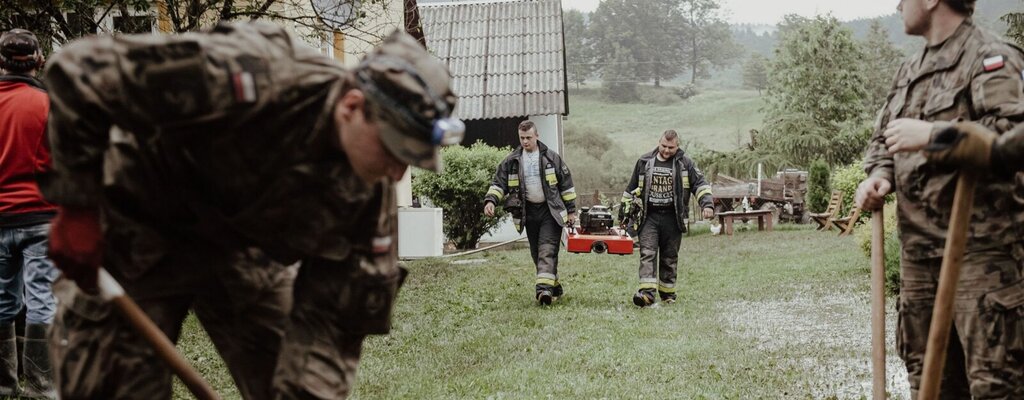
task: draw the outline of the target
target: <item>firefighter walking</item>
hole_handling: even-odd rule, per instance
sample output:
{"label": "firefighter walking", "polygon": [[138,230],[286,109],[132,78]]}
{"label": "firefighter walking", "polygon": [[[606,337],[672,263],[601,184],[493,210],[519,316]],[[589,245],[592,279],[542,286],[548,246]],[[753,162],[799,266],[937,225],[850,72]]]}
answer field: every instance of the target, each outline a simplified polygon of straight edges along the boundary
{"label": "firefighter walking", "polygon": [[576,219],[576,194],[570,170],[558,154],[539,141],[537,127],[532,121],[523,121],[518,128],[520,145],[499,164],[494,178],[484,199],[484,215],[493,216],[496,205],[501,204],[507,212],[511,213],[517,231],[521,233],[525,228],[530,245],[531,256],[536,267],[535,296],[539,304],[548,305],[565,293],[558,277],[558,256],[562,231],[566,224],[573,224]]}
{"label": "firefighter walking", "polygon": [[656,149],[640,157],[636,163],[629,182],[622,196],[622,215],[632,215],[629,222],[638,233],[640,249],[639,288],[632,298],[633,303],[641,308],[655,304],[657,294],[663,302],[674,303],[677,297],[676,286],[678,256],[682,235],[686,230],[689,198],[695,195],[702,210],[702,216],[706,219],[714,216],[711,187],[706,182],[700,169],[678,147],[678,134],[673,130],[667,130],[663,134]]}

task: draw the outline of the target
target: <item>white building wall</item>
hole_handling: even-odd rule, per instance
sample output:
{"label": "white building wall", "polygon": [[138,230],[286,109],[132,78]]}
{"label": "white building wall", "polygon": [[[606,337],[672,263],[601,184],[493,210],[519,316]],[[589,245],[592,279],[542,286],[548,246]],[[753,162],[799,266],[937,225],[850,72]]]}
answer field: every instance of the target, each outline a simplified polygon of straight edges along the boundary
{"label": "white building wall", "polygon": [[553,150],[560,155],[563,155],[562,123],[561,115],[552,115],[530,116],[528,119],[536,124],[540,141],[547,145],[549,149]]}

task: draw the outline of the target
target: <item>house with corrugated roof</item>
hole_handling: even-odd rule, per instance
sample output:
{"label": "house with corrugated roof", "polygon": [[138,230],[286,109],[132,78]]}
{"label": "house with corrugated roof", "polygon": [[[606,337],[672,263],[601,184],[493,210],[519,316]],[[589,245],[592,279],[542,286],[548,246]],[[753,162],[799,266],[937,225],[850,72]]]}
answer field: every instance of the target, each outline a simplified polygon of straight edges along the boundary
{"label": "house with corrugated roof", "polygon": [[420,0],[419,7],[422,27],[428,50],[447,64],[453,76],[453,90],[460,100],[453,114],[467,122],[465,145],[481,140],[493,146],[518,146],[518,124],[527,118],[537,124],[541,142],[562,154],[562,116],[568,114],[568,105],[561,0],[506,0],[435,2]]}

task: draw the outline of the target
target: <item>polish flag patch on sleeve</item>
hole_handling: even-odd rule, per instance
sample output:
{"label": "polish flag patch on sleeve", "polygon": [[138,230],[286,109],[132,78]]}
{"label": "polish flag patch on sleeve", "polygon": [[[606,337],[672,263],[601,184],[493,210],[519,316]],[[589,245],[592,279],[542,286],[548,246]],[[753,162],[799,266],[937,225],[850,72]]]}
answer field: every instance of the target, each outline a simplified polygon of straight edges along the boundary
{"label": "polish flag patch on sleeve", "polygon": [[241,72],[232,74],[232,81],[234,88],[235,100],[240,102],[249,103],[255,102],[257,99],[257,94],[255,82],[251,73],[247,72]]}
{"label": "polish flag patch on sleeve", "polygon": [[983,61],[984,71],[988,72],[997,70],[1003,67],[1005,63],[1005,58],[1001,55],[985,58]]}

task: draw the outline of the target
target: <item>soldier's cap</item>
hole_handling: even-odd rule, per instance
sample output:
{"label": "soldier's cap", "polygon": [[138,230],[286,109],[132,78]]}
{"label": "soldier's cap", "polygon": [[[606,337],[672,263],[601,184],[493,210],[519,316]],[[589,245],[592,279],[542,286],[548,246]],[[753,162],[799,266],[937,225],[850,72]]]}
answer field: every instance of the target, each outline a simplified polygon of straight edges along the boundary
{"label": "soldier's cap", "polygon": [[37,68],[41,57],[38,38],[31,31],[16,28],[0,34],[0,67],[11,72],[22,72]]}
{"label": "soldier's cap", "polygon": [[368,99],[368,106],[379,119],[380,137],[383,144],[395,157],[407,164],[434,171],[440,171],[441,165],[439,150],[440,146],[456,144],[461,141],[465,128],[461,121],[450,116],[457,100],[450,87],[451,77],[446,65],[429,53],[409,34],[396,30],[385,39],[383,43],[366,56],[354,71],[355,80]]}

